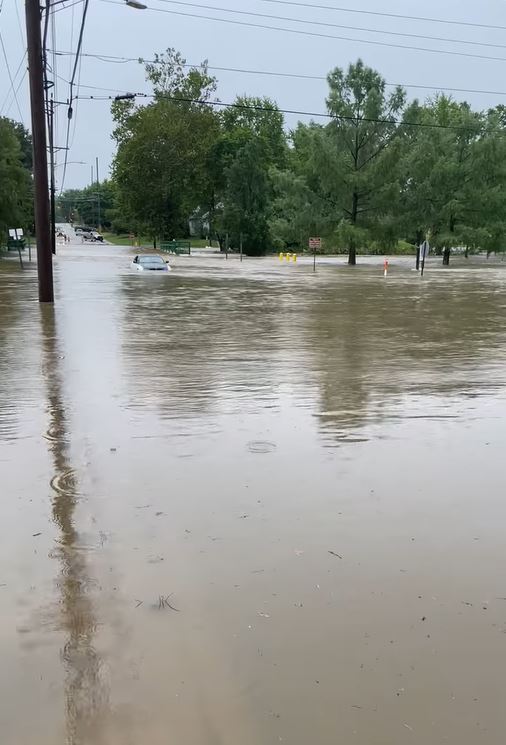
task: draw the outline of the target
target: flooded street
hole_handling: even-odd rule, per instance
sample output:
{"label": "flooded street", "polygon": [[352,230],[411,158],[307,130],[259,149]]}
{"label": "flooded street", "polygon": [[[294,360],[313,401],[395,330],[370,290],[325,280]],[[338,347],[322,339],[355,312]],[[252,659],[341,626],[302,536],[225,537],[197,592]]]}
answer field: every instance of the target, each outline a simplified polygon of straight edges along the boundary
{"label": "flooded street", "polygon": [[432,259],[423,281],[411,270],[413,259],[392,259],[388,279],[383,279],[382,258],[364,260],[352,271],[341,260],[322,262],[314,276],[309,258],[289,265],[274,258],[243,261],[204,256],[174,258],[171,275],[145,276],[129,270],[129,250],[108,246],[59,247],[55,265],[56,307],[38,307],[35,269],[0,260],[0,659],[0,739],[3,745],[275,745],[500,744],[506,725],[506,578],[504,428],[506,413],[506,262],[457,260],[446,272]]}

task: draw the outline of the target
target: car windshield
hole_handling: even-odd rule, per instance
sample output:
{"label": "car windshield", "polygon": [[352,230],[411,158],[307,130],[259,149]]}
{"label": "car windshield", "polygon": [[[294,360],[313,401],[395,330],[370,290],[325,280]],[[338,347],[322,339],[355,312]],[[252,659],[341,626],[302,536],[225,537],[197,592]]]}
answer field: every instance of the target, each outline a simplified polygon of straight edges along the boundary
{"label": "car windshield", "polygon": [[157,256],[145,256],[143,257],[139,257],[139,263],[144,264],[163,264],[165,263],[163,259],[161,257]]}

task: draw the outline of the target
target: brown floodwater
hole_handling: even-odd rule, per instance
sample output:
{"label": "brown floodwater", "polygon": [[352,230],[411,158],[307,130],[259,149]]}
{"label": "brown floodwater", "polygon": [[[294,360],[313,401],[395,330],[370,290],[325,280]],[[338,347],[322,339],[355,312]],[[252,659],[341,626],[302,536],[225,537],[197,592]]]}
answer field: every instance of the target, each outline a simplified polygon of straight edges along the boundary
{"label": "brown floodwater", "polygon": [[143,276],[129,270],[129,248],[71,246],[60,249],[55,263],[56,307],[38,307],[34,266],[21,271],[15,261],[0,261],[0,739],[3,745],[275,745],[499,744],[504,741],[506,665],[506,471],[504,454],[506,401],[506,263],[458,260],[446,271],[432,260],[423,281],[411,269],[412,259],[393,259],[385,281],[381,258],[364,260],[352,271],[340,259],[321,262],[314,276],[309,259],[290,265],[271,259],[239,261],[206,256],[176,258],[170,276]]}

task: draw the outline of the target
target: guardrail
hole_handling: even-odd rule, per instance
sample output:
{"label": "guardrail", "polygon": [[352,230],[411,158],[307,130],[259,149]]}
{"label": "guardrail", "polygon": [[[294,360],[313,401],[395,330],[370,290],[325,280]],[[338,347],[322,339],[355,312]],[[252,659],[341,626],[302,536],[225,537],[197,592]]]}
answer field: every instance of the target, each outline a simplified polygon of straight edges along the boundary
{"label": "guardrail", "polygon": [[174,253],[176,255],[181,255],[186,254],[191,255],[191,241],[183,240],[174,240],[172,241],[160,242],[160,250],[164,252],[170,253]]}

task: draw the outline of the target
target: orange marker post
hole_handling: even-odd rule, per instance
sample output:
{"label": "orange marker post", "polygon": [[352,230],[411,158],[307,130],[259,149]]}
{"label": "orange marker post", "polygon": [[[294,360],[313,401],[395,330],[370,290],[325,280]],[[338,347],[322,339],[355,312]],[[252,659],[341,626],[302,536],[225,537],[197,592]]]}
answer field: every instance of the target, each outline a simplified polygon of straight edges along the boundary
{"label": "orange marker post", "polygon": [[384,262],[384,277],[387,277],[388,271],[389,263],[387,259],[385,259]]}

